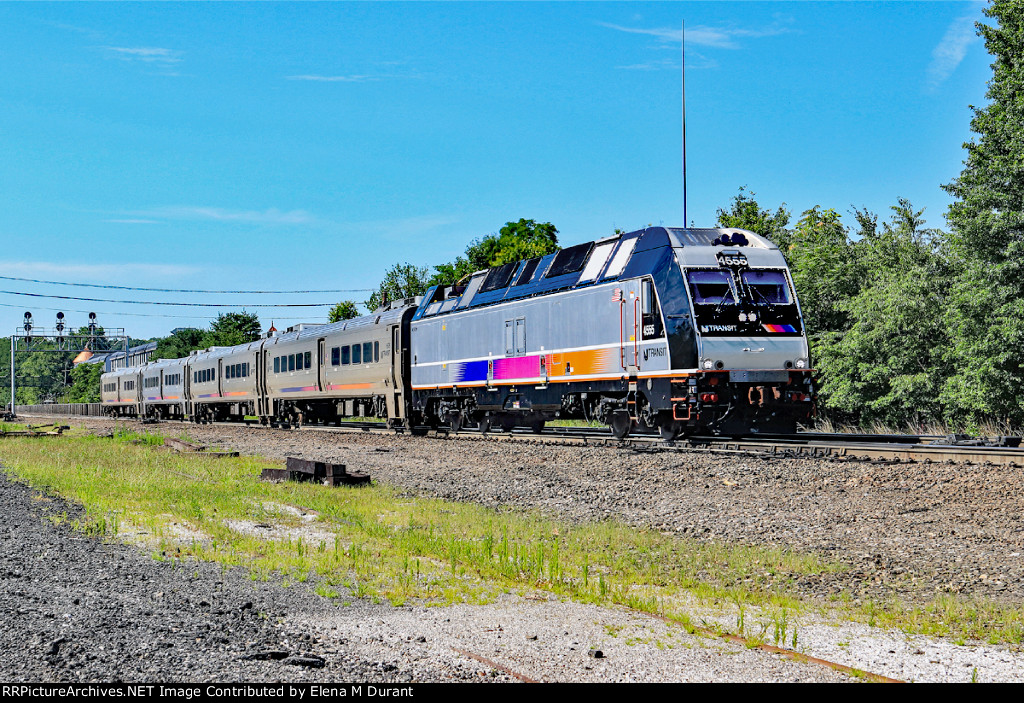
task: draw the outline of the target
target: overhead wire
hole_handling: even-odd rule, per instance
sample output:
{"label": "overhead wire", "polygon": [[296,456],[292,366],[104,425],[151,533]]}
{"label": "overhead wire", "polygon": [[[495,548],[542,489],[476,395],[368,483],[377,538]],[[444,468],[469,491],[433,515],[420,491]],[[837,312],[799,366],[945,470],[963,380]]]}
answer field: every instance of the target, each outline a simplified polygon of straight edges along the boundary
{"label": "overhead wire", "polygon": [[[178,315],[166,313],[156,313],[124,312],[120,311],[116,312],[93,310],[79,310],[63,308],[47,307],[38,307],[34,309],[58,312],[87,314],[94,311],[97,315],[144,317],[194,319],[214,320],[218,317],[199,314],[193,315]],[[324,317],[295,317],[290,319],[301,321],[323,320]],[[0,303],[0,307],[6,307],[23,309],[25,306],[5,303]],[[246,306],[236,306],[243,308]]]}
{"label": "overhead wire", "polygon": [[212,303],[193,303],[162,301],[140,301],[105,299],[70,296],[53,295],[16,291],[0,290],[0,294],[7,294],[41,298],[95,302],[115,303],[120,304],[155,305],[186,307],[213,307],[217,308],[232,307],[259,308],[323,307],[329,307],[337,304],[333,302],[323,303],[290,303],[268,304]]}
{"label": "overhead wire", "polygon": [[152,292],[167,292],[213,294],[307,294],[330,293],[363,292],[374,292],[376,289],[362,288],[329,289],[307,290],[277,291],[271,290],[213,290],[191,289],[155,288],[72,282],[51,281],[36,279],[7,276],[0,275],[0,279],[5,280],[53,285],[125,290]]}

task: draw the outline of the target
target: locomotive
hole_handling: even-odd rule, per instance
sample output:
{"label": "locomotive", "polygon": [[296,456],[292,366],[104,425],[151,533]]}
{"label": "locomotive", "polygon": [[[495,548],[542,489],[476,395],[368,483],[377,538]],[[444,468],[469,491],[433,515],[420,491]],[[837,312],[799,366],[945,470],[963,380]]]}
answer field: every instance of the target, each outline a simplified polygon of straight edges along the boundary
{"label": "locomotive", "polygon": [[482,431],[528,427],[539,433],[551,418],[580,418],[604,422],[618,439],[638,430],[660,433],[667,441],[685,434],[791,433],[813,414],[814,384],[800,308],[783,255],[772,242],[747,230],[649,227],[474,273],[460,285],[431,287],[423,296],[391,303],[366,316],[331,324],[305,327],[236,347],[211,348],[177,360],[165,360],[103,374],[103,403],[111,414],[187,418],[202,421],[257,419],[264,424],[328,423],[350,416],[380,416],[396,427],[478,426]]}

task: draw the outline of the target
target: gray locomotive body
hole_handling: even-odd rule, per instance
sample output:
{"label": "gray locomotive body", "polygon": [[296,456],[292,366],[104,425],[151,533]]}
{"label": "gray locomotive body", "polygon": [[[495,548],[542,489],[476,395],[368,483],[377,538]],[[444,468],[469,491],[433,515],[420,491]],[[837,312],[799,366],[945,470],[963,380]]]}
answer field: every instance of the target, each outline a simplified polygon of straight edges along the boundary
{"label": "gray locomotive body", "polygon": [[742,230],[682,229],[654,227],[473,274],[466,286],[430,289],[413,319],[411,330],[413,415],[429,424],[527,425],[538,431],[551,416],[594,418],[609,425],[622,438],[634,428],[657,428],[669,440],[683,433],[793,432],[797,422],[810,416],[813,396],[806,338],[784,258],[772,242]]}

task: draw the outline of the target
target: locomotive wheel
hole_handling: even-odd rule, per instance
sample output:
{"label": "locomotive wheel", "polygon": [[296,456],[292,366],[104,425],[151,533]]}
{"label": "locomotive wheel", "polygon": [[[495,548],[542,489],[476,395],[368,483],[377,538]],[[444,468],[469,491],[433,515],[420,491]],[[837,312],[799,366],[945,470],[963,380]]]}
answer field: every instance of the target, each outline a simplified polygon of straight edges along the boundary
{"label": "locomotive wheel", "polygon": [[542,420],[535,420],[530,423],[530,427],[532,432],[536,434],[541,434],[545,426],[545,420],[541,419]]}
{"label": "locomotive wheel", "polygon": [[504,415],[500,416],[500,424],[502,431],[507,432],[512,432],[516,423],[514,415],[509,414]]}
{"label": "locomotive wheel", "polygon": [[668,423],[660,427],[660,434],[662,439],[668,442],[671,442],[678,438],[681,433],[680,428],[674,423]]}
{"label": "locomotive wheel", "polygon": [[486,433],[490,431],[491,427],[491,418],[488,414],[481,417],[478,422],[478,428],[481,433]]}
{"label": "locomotive wheel", "polygon": [[624,439],[629,435],[632,428],[632,421],[627,412],[621,411],[617,411],[612,414],[610,420],[610,427],[612,435],[619,440]]}

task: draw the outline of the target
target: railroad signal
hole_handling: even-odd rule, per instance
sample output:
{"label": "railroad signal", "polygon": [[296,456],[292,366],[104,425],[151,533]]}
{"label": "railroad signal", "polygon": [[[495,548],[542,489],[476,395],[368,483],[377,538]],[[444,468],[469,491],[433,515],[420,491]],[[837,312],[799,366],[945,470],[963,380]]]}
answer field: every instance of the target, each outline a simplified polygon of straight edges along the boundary
{"label": "railroad signal", "polygon": [[26,344],[30,343],[31,339],[31,331],[33,327],[32,318],[31,312],[25,312],[23,326],[25,333],[24,339]]}
{"label": "railroad signal", "polygon": [[61,336],[65,327],[64,320],[64,312],[57,312],[56,319],[55,328],[59,336]]}
{"label": "railroad signal", "polygon": [[90,311],[89,316],[89,323],[88,327],[91,335],[95,333],[96,327],[96,313]]}

